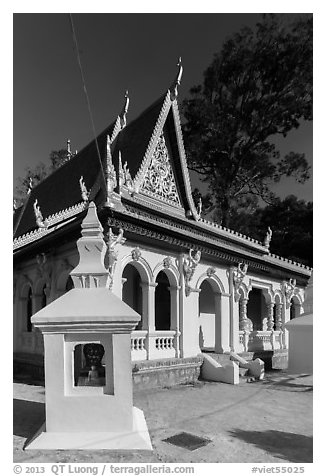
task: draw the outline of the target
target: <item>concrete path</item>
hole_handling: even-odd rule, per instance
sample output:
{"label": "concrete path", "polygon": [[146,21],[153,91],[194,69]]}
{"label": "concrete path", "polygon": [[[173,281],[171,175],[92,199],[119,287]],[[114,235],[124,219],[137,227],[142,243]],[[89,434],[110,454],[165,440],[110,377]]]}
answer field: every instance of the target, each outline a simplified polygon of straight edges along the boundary
{"label": "concrete path", "polygon": [[[275,463],[279,462],[304,463],[312,462],[312,375],[290,375],[283,371],[268,373],[264,381],[251,383],[244,381],[237,386],[220,383],[200,382],[194,386],[181,386],[168,389],[152,390],[134,395],[134,405],[142,409],[145,413],[154,451],[150,453],[131,453],[100,451],[49,451],[23,450],[24,442],[35,433],[44,420],[44,386],[26,384],[21,380],[14,383],[14,462],[98,462],[179,463],[205,462],[218,463]],[[162,440],[182,432],[186,432],[212,440],[209,444],[193,451],[175,446]]]}

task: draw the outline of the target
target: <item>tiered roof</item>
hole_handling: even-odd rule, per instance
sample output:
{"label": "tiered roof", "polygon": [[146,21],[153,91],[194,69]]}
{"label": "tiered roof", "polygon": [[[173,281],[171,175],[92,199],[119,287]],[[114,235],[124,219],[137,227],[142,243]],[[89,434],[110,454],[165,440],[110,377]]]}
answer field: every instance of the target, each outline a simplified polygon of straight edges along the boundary
{"label": "tiered roof", "polygon": [[[25,249],[32,243],[41,243],[45,236],[56,233],[59,228],[63,230],[68,223],[80,220],[89,201],[94,201],[99,210],[110,210],[121,217],[137,217],[141,220],[154,223],[164,229],[174,231],[184,229],[187,236],[193,235],[203,242],[227,251],[231,249],[245,260],[246,255],[252,255],[266,264],[277,266],[309,276],[310,269],[300,264],[270,254],[263,244],[246,236],[201,218],[192,198],[190,181],[186,160],[177,101],[177,88],[181,78],[182,68],[179,63],[179,72],[171,88],[134,120],[130,124],[126,124],[126,118],[129,102],[128,94],[121,114],[97,138],[97,146],[94,140],[62,166],[31,190],[23,206],[16,210],[14,216],[14,250],[19,251]],[[35,214],[35,203],[36,199],[46,226],[37,224]],[[81,190],[81,178],[88,192],[88,202]]]}

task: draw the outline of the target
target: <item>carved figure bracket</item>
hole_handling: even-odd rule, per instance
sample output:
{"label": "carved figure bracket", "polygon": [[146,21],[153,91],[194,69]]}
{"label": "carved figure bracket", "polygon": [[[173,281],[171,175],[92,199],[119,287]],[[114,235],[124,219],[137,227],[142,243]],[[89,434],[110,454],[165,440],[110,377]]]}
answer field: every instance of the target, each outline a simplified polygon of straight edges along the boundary
{"label": "carved figure bracket", "polygon": [[190,249],[188,255],[184,255],[183,260],[183,271],[185,282],[185,293],[188,297],[193,290],[190,285],[190,282],[194,274],[195,270],[199,263],[201,258],[201,251],[197,250],[194,254],[194,249]]}
{"label": "carved figure bracket", "polygon": [[116,248],[119,244],[123,244],[126,240],[123,236],[124,231],[121,227],[119,230],[119,234],[115,235],[112,231],[111,226],[108,231],[104,236],[104,240],[107,246],[107,248],[104,260],[105,266],[109,274],[110,281],[109,288],[111,291],[113,284],[114,274],[116,266],[118,255]]}
{"label": "carved figure bracket", "polygon": [[233,277],[234,293],[236,302],[237,301],[241,298],[240,297],[239,289],[247,273],[248,268],[248,264],[241,262],[240,261],[237,268],[233,268],[232,273]]}
{"label": "carved figure bracket", "polygon": [[285,299],[286,307],[289,308],[291,303],[291,299],[295,291],[296,285],[296,279],[291,279],[293,278],[289,279],[289,282],[285,281],[285,280],[282,282],[281,289],[285,297]]}

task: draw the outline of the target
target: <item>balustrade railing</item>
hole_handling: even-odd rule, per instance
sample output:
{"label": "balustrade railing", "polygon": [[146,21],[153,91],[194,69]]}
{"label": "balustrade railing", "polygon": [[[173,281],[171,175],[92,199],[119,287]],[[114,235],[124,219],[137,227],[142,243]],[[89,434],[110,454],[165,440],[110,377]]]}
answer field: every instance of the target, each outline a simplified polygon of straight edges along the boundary
{"label": "balustrade railing", "polygon": [[131,334],[131,352],[132,360],[145,360],[147,359],[146,338],[147,340],[148,331],[133,331]]}
{"label": "balustrade railing", "polygon": [[239,342],[240,348],[242,352],[250,351],[265,350],[277,350],[283,348],[283,334],[282,330],[275,330],[271,331],[254,331],[247,334],[243,331],[239,331]]}
{"label": "balustrade railing", "polygon": [[176,348],[175,343],[176,335],[176,331],[159,331],[159,330],[149,334],[148,331],[133,331],[131,335],[131,352],[133,361],[137,360],[156,359],[174,357],[176,357]]}

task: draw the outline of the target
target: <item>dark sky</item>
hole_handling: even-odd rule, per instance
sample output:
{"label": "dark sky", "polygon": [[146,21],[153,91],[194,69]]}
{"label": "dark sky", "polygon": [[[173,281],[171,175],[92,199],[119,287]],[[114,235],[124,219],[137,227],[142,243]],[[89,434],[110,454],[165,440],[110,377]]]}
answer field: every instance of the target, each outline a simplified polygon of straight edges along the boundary
{"label": "dark sky", "polygon": [[[97,134],[116,118],[122,108],[125,88],[129,90],[130,102],[128,121],[134,118],[167,90],[175,76],[177,59],[182,56],[184,72],[179,93],[179,104],[193,85],[201,83],[204,71],[212,60],[214,52],[218,51],[227,36],[231,35],[244,25],[253,26],[259,18],[259,14],[108,14],[72,14]],[[35,165],[40,161],[47,162],[50,152],[65,147],[67,138],[71,139],[73,150],[83,148],[93,137],[86,101],[80,77],[68,14],[14,14],[14,182],[18,176],[23,176],[25,167]],[[304,153],[312,165],[312,123],[307,123],[277,142],[283,154],[292,151]],[[291,193],[307,200],[312,200],[312,180],[301,186],[291,180],[287,180],[274,189],[283,197]]]}

